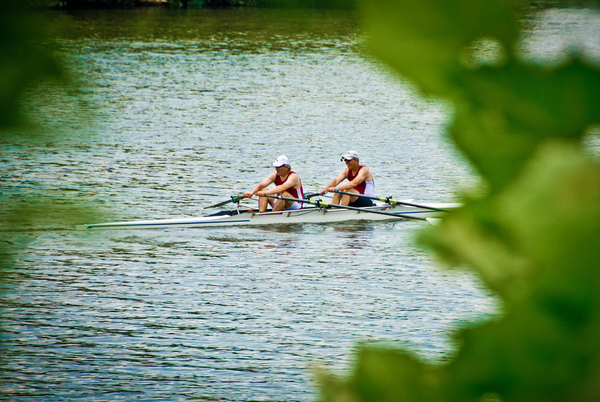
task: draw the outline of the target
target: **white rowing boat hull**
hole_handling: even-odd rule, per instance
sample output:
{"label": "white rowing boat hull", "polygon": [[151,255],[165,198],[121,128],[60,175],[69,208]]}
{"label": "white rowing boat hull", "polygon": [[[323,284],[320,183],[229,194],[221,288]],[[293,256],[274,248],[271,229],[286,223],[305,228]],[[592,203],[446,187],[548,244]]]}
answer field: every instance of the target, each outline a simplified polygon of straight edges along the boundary
{"label": "white rowing boat hull", "polygon": [[[423,219],[439,217],[442,212],[431,209],[399,205],[380,205],[373,207],[368,207],[361,211],[341,209],[328,209],[309,207],[298,210],[275,212],[266,212],[262,213],[240,210],[224,211],[219,214],[197,217],[154,220],[146,220],[77,225],[76,230],[119,229],[139,229],[185,227],[245,226],[250,225],[297,224],[315,224],[365,220],[372,221],[411,219]],[[458,204],[428,204],[424,207],[448,209],[455,208]],[[380,211],[393,214],[396,216],[373,213],[368,211]]]}

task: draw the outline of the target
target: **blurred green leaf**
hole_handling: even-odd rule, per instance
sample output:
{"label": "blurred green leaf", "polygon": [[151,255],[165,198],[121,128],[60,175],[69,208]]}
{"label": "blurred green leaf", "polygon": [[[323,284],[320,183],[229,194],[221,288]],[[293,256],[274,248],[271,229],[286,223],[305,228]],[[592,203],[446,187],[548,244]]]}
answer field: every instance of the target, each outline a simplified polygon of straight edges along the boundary
{"label": "blurred green leaf", "polygon": [[600,121],[600,82],[597,68],[594,68],[574,59],[569,65],[550,70],[513,61],[500,68],[484,68],[464,75],[463,100],[456,102],[457,110],[450,132],[456,143],[490,183],[493,191],[497,190],[518,174],[522,166],[541,143],[548,137],[581,139],[587,127]]}
{"label": "blurred green leaf", "polygon": [[400,74],[414,81],[425,94],[444,97],[454,102],[456,110],[450,132],[456,143],[488,182],[492,191],[499,189],[518,173],[522,165],[546,137],[580,138],[586,127],[600,121],[600,84],[598,69],[576,59],[558,68],[550,69],[526,63],[515,56],[515,49],[519,35],[515,16],[510,2],[497,0],[488,2],[465,0],[454,2],[442,0],[406,1],[365,2],[366,25],[370,48],[373,53],[396,69]]}
{"label": "blurred green leaf", "polygon": [[345,382],[325,372],[319,372],[320,381],[323,390],[326,390],[324,402],[332,402],[371,401],[375,402],[408,401],[436,401],[443,400],[440,394],[438,369],[434,366],[430,367],[423,365],[416,356],[410,353],[382,346],[365,345],[358,350],[353,373],[349,381]]}
{"label": "blurred green leaf", "polygon": [[15,200],[2,202],[4,207],[0,217],[0,225],[4,230],[15,231],[25,231],[49,229],[60,230],[73,230],[77,224],[102,220],[110,218],[110,211],[98,202],[91,203],[65,196],[60,198],[50,196],[49,192],[45,195],[30,196],[19,193]]}
{"label": "blurred green leaf", "polygon": [[435,368],[421,364],[417,358],[409,353],[385,348],[377,348],[367,347],[360,350],[357,366],[352,385],[361,400],[387,402],[403,400],[408,401],[440,401],[439,387],[439,380]]}
{"label": "blurred green leaf", "polygon": [[[18,142],[24,146],[28,146],[27,141],[21,142],[23,136],[33,136],[38,135],[27,130],[15,130],[15,126],[30,122],[34,112],[39,119],[44,105],[38,105],[29,114],[22,113],[22,103],[25,97],[36,91],[41,91],[39,83],[57,79],[64,85],[65,72],[59,57],[55,56],[48,41],[44,16],[36,10],[42,3],[36,0],[25,2],[11,2],[4,4],[0,17],[0,138],[7,143],[18,137]],[[0,248],[0,270],[10,267],[15,261],[14,257],[27,247],[29,239],[35,238],[35,231],[46,229],[64,229],[73,230],[76,223],[100,219],[102,206],[89,204],[63,194],[59,197],[49,195],[47,190],[35,196],[24,193],[17,188],[4,187],[0,196],[0,227],[1,231]],[[64,131],[56,130],[46,134],[47,140],[52,141],[63,135]],[[42,103],[49,104],[55,100],[43,99]]]}
{"label": "blurred green leaf", "polygon": [[63,71],[58,60],[44,44],[45,36],[43,19],[41,15],[12,6],[7,6],[0,15],[0,131],[18,124],[21,118],[21,102],[27,90],[37,83],[44,80],[61,77]]}
{"label": "blurred green leaf", "polygon": [[[462,348],[456,360],[447,369],[453,379],[449,384],[461,384],[464,388],[499,393],[508,400],[593,400],[600,397],[600,390],[591,385],[600,381],[600,347],[595,339],[600,339],[600,272],[597,268],[600,260],[600,164],[586,160],[572,143],[552,141],[540,149],[527,167],[523,175],[498,196],[487,200],[490,219],[496,223],[497,230],[480,229],[485,235],[506,246],[505,253],[520,257],[526,269],[517,269],[508,262],[505,272],[513,274],[510,282],[506,281],[501,285],[491,282],[485,265],[471,259],[470,263],[477,267],[489,284],[502,294],[506,308],[506,316],[495,322],[463,331],[459,337]],[[461,232],[457,227],[464,216],[453,216],[439,227],[444,239]],[[499,233],[509,234],[507,243]],[[579,399],[583,392],[591,399]],[[452,394],[460,391],[451,386]],[[458,259],[470,257],[463,253]],[[446,246],[458,250],[455,244]]]}
{"label": "blurred green leaf", "polygon": [[408,1],[385,0],[385,1],[362,1],[369,47],[373,54],[394,68],[402,75],[416,83],[426,95],[451,96],[458,91],[453,82],[465,68],[461,63],[460,56],[464,49],[480,38],[489,37],[494,38],[510,52],[518,35],[517,27],[513,14],[510,1],[500,0],[481,1],[471,0],[458,0],[454,1],[440,0]]}
{"label": "blurred green leaf", "polygon": [[353,376],[332,389],[352,396],[342,400],[363,401],[478,401],[498,395],[501,400],[536,401],[598,400],[600,396],[600,326],[600,269],[600,164],[582,157],[578,148],[571,143],[562,141],[550,141],[543,146],[526,166],[523,174],[500,194],[474,203],[459,213],[446,218],[432,230],[438,232],[437,241],[453,259],[477,268],[488,285],[502,295],[505,311],[502,316],[486,323],[462,329],[455,337],[460,350],[447,363],[434,365],[421,361],[410,353],[386,348],[364,347],[360,349]]}

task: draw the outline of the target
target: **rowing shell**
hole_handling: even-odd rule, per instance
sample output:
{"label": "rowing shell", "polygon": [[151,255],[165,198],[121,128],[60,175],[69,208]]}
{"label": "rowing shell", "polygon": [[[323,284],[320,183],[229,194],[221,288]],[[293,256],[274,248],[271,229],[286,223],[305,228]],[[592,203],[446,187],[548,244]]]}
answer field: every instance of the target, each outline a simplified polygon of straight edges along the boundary
{"label": "rowing shell", "polygon": [[[363,220],[368,221],[398,220],[416,218],[424,219],[440,217],[440,209],[454,209],[458,204],[443,203],[423,205],[419,208],[409,206],[389,205],[379,205],[363,208],[359,211],[343,209],[331,209],[312,207],[307,207],[297,210],[274,212],[265,212],[261,213],[250,210],[237,210],[223,211],[210,215],[198,217],[154,220],[145,220],[121,222],[115,222],[77,225],[76,230],[121,229],[143,229],[181,227],[205,227],[228,226],[264,225],[283,224],[316,224]],[[387,212],[386,216],[375,212],[375,211]]]}

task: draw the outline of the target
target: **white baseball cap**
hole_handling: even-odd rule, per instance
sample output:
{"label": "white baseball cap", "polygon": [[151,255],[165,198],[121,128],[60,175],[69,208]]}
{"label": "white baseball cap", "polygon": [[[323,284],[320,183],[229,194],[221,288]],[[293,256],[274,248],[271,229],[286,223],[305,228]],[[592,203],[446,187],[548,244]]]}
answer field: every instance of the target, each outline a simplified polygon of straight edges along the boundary
{"label": "white baseball cap", "polygon": [[280,167],[286,165],[290,165],[290,163],[288,157],[284,155],[280,155],[272,165],[275,167]]}
{"label": "white baseball cap", "polygon": [[345,160],[359,159],[358,151],[350,150],[343,155],[341,159],[342,161]]}

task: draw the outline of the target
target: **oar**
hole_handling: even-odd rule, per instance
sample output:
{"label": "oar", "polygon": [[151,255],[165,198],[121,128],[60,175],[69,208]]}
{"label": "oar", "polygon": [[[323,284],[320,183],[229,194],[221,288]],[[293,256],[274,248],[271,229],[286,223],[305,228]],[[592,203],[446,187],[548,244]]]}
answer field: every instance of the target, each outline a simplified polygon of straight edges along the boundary
{"label": "oar", "polygon": [[366,198],[379,201],[384,202],[391,205],[395,205],[397,204],[411,206],[419,208],[428,209],[436,211],[445,212],[450,212],[447,210],[433,207],[422,205],[404,202],[392,199],[391,197],[387,197],[383,198],[369,196],[336,190],[334,192],[336,193],[349,195],[364,198]]}
{"label": "oar", "polygon": [[237,195],[235,196],[231,196],[230,199],[208,206],[201,208],[204,209],[205,209],[217,207],[224,205],[231,202],[237,203],[245,197],[242,195]]}
{"label": "oar", "polygon": [[370,210],[362,208],[342,205],[326,203],[320,200],[314,200],[300,199],[275,195],[265,195],[266,197],[309,204],[314,205],[319,208],[326,208],[331,207],[345,209],[378,214],[385,215],[398,218],[403,218],[426,221],[426,218],[417,217],[408,215],[396,214],[382,211],[374,210]]}

